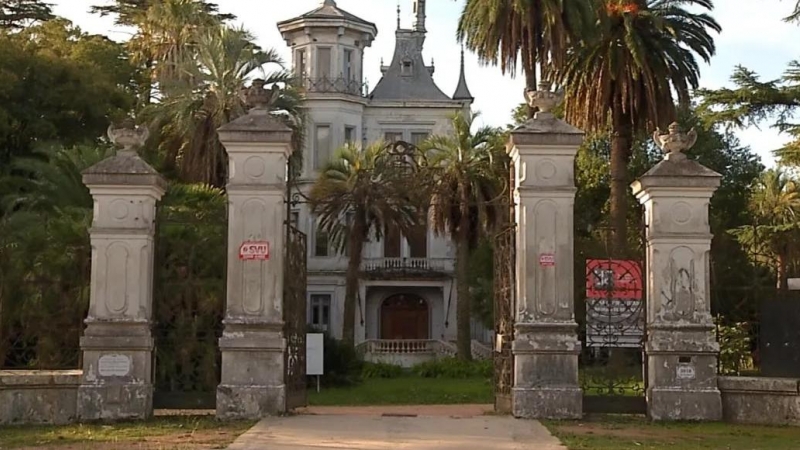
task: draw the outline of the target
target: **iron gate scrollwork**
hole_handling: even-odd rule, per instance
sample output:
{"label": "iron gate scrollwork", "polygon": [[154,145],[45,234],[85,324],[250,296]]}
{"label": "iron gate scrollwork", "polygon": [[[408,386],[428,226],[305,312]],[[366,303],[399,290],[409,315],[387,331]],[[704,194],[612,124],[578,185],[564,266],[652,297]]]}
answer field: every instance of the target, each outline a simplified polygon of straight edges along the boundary
{"label": "iron gate scrollwork", "polygon": [[582,343],[582,353],[580,357],[580,380],[584,395],[584,411],[590,413],[631,413],[642,414],[646,412],[645,388],[646,378],[644,359],[644,345],[646,338],[646,304],[643,273],[644,265],[644,238],[634,258],[615,257],[604,249],[578,252],[577,264],[585,264],[585,270],[575,272],[584,275],[583,283],[578,284],[586,287],[577,297],[584,300],[577,303],[576,312],[580,326],[580,336]]}
{"label": "iron gate scrollwork", "polygon": [[514,359],[512,349],[515,313],[514,308],[514,281],[516,249],[514,214],[513,187],[514,172],[512,164],[508,181],[508,190],[501,200],[501,211],[499,233],[495,236],[493,254],[493,261],[494,273],[493,277],[494,297],[493,302],[495,329],[495,346],[493,354],[493,378],[495,394],[495,411],[499,413],[510,413],[512,409],[512,389],[514,385]]}
{"label": "iron gate scrollwork", "polygon": [[286,409],[290,410],[307,405],[306,354],[306,272],[307,236],[289,223],[287,227],[284,275],[284,303],[283,307],[284,319],[284,335],[286,342],[285,361]]}

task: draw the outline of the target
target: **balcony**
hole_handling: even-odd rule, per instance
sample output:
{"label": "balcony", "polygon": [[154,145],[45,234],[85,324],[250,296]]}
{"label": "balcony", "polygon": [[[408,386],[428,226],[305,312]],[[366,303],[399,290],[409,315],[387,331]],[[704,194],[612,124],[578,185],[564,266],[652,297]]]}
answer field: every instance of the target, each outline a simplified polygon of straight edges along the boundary
{"label": "balcony", "polygon": [[445,258],[411,258],[399,257],[397,258],[376,258],[366,259],[363,264],[363,271],[368,278],[437,278],[445,276],[454,271],[454,263],[453,259]]}
{"label": "balcony", "polygon": [[[408,368],[420,363],[445,358],[456,357],[457,351],[456,343],[439,340],[394,340],[372,339],[363,342],[356,346],[356,351],[364,361],[397,365]],[[492,349],[478,342],[473,340],[471,349],[473,358],[478,359],[492,359]]]}
{"label": "balcony", "polygon": [[321,77],[323,78],[305,78],[303,85],[307,93],[342,94],[362,97],[366,96],[366,84],[358,80],[342,78]]}

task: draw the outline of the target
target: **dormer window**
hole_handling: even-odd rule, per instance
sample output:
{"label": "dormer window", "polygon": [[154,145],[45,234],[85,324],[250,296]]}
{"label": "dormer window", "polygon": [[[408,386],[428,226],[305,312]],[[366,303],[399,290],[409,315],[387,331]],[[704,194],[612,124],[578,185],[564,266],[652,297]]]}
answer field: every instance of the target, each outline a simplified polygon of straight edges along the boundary
{"label": "dormer window", "polygon": [[412,75],[413,64],[411,60],[403,60],[401,63],[401,75],[405,76],[409,76]]}

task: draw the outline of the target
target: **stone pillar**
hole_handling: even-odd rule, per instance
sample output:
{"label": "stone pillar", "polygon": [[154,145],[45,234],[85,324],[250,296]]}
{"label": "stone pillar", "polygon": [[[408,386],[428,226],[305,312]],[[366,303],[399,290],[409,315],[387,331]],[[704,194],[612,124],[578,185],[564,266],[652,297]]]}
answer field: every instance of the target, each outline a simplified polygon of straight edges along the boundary
{"label": "stone pillar", "polygon": [[83,420],[145,419],[151,416],[153,391],[152,366],[154,343],[151,332],[155,214],[157,202],[165,192],[166,183],[158,173],[137,155],[134,149],[144,143],[148,134],[145,128],[136,128],[131,120],[120,128],[109,127],[109,136],[115,144],[125,146],[115,156],[102,161],[83,172],[83,182],[89,188],[94,200],[93,222],[90,232],[92,251],[92,265],[89,310],[81,346],[83,353],[83,372],[78,394],[78,416]]}
{"label": "stone pillar", "polygon": [[[229,155],[229,177],[227,188],[229,205],[227,303],[223,335],[219,342],[222,358],[221,382],[217,390],[217,417],[224,419],[252,419],[285,412],[284,356],[283,309],[284,262],[285,240],[287,164],[291,149],[291,130],[267,111],[271,93],[263,89],[263,81],[257,79],[248,92],[248,102],[255,107],[246,115],[220,128],[219,136]],[[239,249],[249,244],[259,244],[260,248],[243,256]]]}
{"label": "stone pillar", "polygon": [[710,251],[709,202],[722,176],[686,157],[682,152],[691,148],[697,137],[693,129],[687,134],[682,133],[676,124],[671,124],[668,134],[655,133],[654,138],[658,146],[667,153],[665,159],[632,184],[633,192],[644,207],[647,230],[647,339],[645,346],[648,384],[646,393],[649,417],[654,420],[720,420],[722,416],[720,392],[717,385],[717,358],[719,350],[710,311]]}
{"label": "stone pillar", "polygon": [[580,348],[574,315],[573,214],[575,189],[574,180],[574,159],[584,136],[583,132],[554,117],[549,111],[560,100],[560,96],[549,91],[549,84],[543,83],[538,91],[528,92],[529,102],[541,112],[511,133],[510,152],[516,171],[515,193],[517,233],[516,238],[516,319],[513,346],[515,379],[512,394],[512,410],[515,417],[530,418],[569,419],[582,417],[582,394],[578,379],[578,359]]}

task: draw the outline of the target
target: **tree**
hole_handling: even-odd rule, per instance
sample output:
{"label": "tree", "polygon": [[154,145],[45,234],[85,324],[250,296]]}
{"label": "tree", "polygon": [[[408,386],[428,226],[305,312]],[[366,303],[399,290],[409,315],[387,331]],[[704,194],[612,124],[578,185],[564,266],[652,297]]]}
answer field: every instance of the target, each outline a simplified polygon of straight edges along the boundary
{"label": "tree", "polygon": [[286,113],[288,118],[301,116],[299,97],[290,85],[292,75],[281,67],[283,63],[274,50],[263,51],[253,43],[254,37],[244,29],[223,26],[208,29],[196,37],[195,58],[182,64],[181,69],[185,79],[172,85],[171,94],[160,103],[151,105],[144,116],[153,115],[162,125],[162,151],[168,168],[177,166],[180,179],[186,182],[200,182],[223,188],[227,178],[227,156],[217,134],[217,128],[245,114],[246,108],[241,94],[248,76],[259,71],[264,76],[264,66],[277,66],[277,70],[268,73],[265,82],[269,86],[279,83],[289,88],[280,90],[280,94],[271,108]]}
{"label": "tree", "polygon": [[[159,2],[152,0],[111,0],[110,5],[100,5],[92,6],[91,11],[102,16],[115,15],[115,24],[125,26],[137,26],[143,22],[147,14],[149,8]],[[236,19],[234,15],[220,13],[218,5],[202,0],[197,1],[201,6],[204,13],[217,17],[221,21],[226,22]]]}
{"label": "tree", "polygon": [[710,0],[688,0],[676,3],[670,0],[608,0],[598,14],[597,37],[575,46],[558,78],[565,89],[566,118],[571,123],[590,132],[605,131],[610,128],[612,132],[611,165],[611,225],[614,231],[613,248],[620,253],[627,247],[628,172],[627,167],[635,135],[669,123],[676,117],[673,90],[680,104],[689,106],[690,89],[697,88],[699,80],[699,68],[695,55],[708,62],[716,50],[709,30],[720,31],[720,27],[714,19],[705,13],[699,14],[688,11],[685,6],[697,7],[710,10],[714,7]]}
{"label": "tree", "polygon": [[781,169],[774,169],[764,172],[758,180],[749,203],[749,209],[753,217],[753,224],[735,229],[733,233],[744,246],[749,249],[751,254],[757,262],[765,262],[774,269],[776,278],[776,287],[785,292],[788,288],[788,268],[791,256],[798,250],[797,240],[800,235],[800,225],[797,218],[800,213],[800,186]]}
{"label": "tree", "polygon": [[384,143],[374,143],[363,150],[351,145],[339,149],[320,173],[310,192],[311,211],[318,219],[318,230],[327,234],[336,251],[348,255],[342,341],[351,347],[354,341],[356,303],[361,267],[363,248],[371,233],[379,240],[387,228],[396,227],[401,230],[410,230],[420,222],[421,216],[417,197],[411,188],[409,169],[414,168],[404,163],[399,165],[397,160]]}
{"label": "tree", "polygon": [[424,177],[431,183],[429,190],[431,195],[430,220],[433,231],[440,235],[449,235],[456,243],[457,331],[458,358],[471,359],[470,313],[471,309],[469,282],[469,257],[478,244],[480,237],[493,228],[501,212],[498,199],[505,192],[508,171],[503,172],[498,161],[504,156],[503,147],[498,145],[497,130],[485,126],[472,133],[473,121],[477,114],[470,116],[459,113],[452,117],[453,135],[434,135],[422,146],[428,158]]}
{"label": "tree", "polygon": [[19,30],[36,23],[50,20],[54,18],[50,4],[44,3],[40,0],[0,0],[0,30]]}
{"label": "tree", "polygon": [[[457,33],[459,41],[465,42],[467,47],[478,55],[482,62],[500,66],[501,72],[515,74],[519,59],[526,78],[526,90],[538,90],[536,67],[539,64],[542,81],[547,75],[550,67],[561,67],[569,46],[590,31],[594,2],[583,0],[467,0],[459,20]],[[529,108],[529,118],[534,111]]]}

